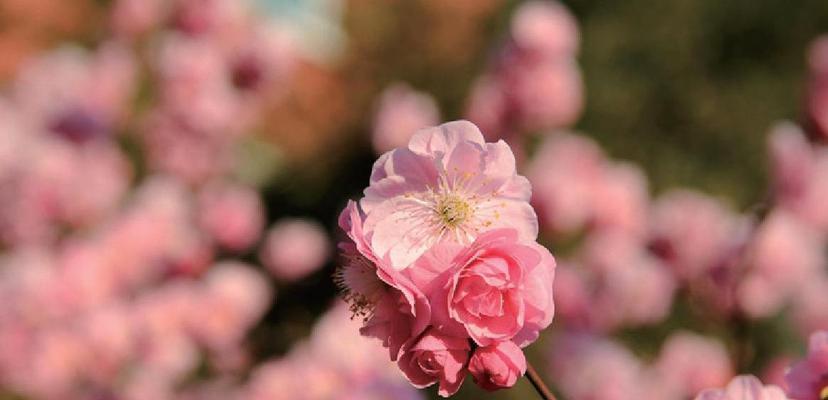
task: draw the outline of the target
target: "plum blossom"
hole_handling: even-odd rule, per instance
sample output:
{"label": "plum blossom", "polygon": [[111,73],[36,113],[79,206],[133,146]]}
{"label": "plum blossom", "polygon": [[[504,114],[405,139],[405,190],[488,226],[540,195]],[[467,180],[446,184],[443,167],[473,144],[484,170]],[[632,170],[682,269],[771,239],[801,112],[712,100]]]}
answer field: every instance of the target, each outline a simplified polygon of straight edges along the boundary
{"label": "plum blossom", "polygon": [[678,388],[688,397],[694,395],[702,390],[707,388],[724,386],[734,375],[730,359],[726,349],[723,344],[715,339],[684,331],[680,331],[671,335],[664,344],[655,365],[662,377]]}
{"label": "plum blossom", "polygon": [[374,149],[379,155],[395,148],[405,146],[416,131],[439,123],[439,112],[435,100],[426,93],[419,92],[402,83],[398,83],[390,86],[384,90],[381,96],[374,120],[373,125],[372,142]]}
{"label": "plum blossom", "polygon": [[273,276],[288,281],[298,280],[321,268],[328,259],[331,250],[329,240],[322,226],[313,221],[302,219],[284,219],[276,222],[267,232],[264,244],[260,251],[259,257],[263,264]]}
{"label": "plum blossom", "polygon": [[554,312],[552,293],[555,265],[554,257],[544,248],[534,242],[522,243],[517,240],[517,232],[513,230],[493,230],[482,235],[452,262],[461,267],[455,270],[449,283],[448,302],[449,314],[454,320],[463,324],[471,337],[482,347],[504,340],[512,340],[522,347],[537,339],[539,332],[551,323]]}
{"label": "plum blossom", "polygon": [[469,370],[477,384],[487,390],[494,390],[511,387],[516,383],[517,379],[526,372],[526,359],[521,349],[512,342],[508,341],[502,341],[494,345],[485,347],[480,347],[475,350],[469,362]]}
{"label": "plum blossom", "polygon": [[538,231],[535,213],[528,201],[532,192],[527,179],[516,173],[514,156],[505,142],[486,143],[477,127],[466,121],[455,121],[417,132],[406,147],[396,149],[382,155],[375,164],[365,196],[359,203],[365,215],[365,234],[375,254],[381,257],[388,257],[391,267],[397,270],[404,269],[436,243],[445,242],[468,244],[484,231],[501,227],[513,227],[523,240],[535,240]]}
{"label": "plum blossom", "polygon": [[441,335],[433,330],[428,330],[419,339],[403,349],[398,364],[403,372],[415,387],[421,388],[426,387],[435,383],[439,383],[439,394],[444,397],[450,396],[458,390],[466,375],[465,366],[468,360],[470,348],[468,340],[464,338]]}

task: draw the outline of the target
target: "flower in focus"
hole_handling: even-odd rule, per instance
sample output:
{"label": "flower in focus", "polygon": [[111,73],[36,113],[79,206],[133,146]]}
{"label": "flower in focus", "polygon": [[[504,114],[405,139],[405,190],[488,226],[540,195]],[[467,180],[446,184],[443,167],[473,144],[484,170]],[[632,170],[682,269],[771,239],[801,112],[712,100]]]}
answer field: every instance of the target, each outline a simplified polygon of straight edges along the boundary
{"label": "flower in focus", "polygon": [[455,121],[417,132],[406,147],[396,149],[382,155],[375,164],[365,196],[359,204],[365,214],[364,233],[376,255],[388,258],[391,266],[398,270],[404,269],[436,243],[447,241],[465,245],[470,243],[483,231],[503,227],[515,228],[523,240],[535,240],[538,231],[535,213],[528,202],[531,192],[528,180],[516,173],[514,156],[505,142],[486,143],[477,127],[466,121]]}
{"label": "flower in focus", "polygon": [[554,305],[552,295],[552,284],[554,279],[555,261],[549,251],[533,242],[526,243],[518,242],[517,231],[502,229],[488,232],[482,235],[454,260],[455,265],[461,266],[453,275],[449,284],[448,305],[451,317],[464,325],[469,335],[481,346],[488,346],[504,340],[512,340],[520,346],[525,346],[537,339],[539,332],[551,323],[554,313]]}
{"label": "flower in focus", "polygon": [[415,342],[403,349],[398,364],[402,371],[415,387],[421,388],[429,386],[435,383],[440,383],[438,392],[442,397],[447,397],[453,394],[458,390],[466,375],[465,366],[468,360],[470,348],[468,339],[441,335],[432,329],[426,332]]}
{"label": "flower in focus", "polygon": [[511,341],[502,341],[490,346],[476,348],[469,362],[469,370],[477,384],[487,390],[494,390],[511,387],[516,383],[517,379],[526,372],[526,359],[520,348]]}
{"label": "flower in focus", "polygon": [[340,244],[343,260],[334,277],[354,315],[363,317],[362,335],[380,339],[413,386],[423,387],[439,382],[439,394],[446,397],[456,392],[469,371],[481,387],[491,390],[513,386],[526,369],[522,348],[532,343],[551,322],[554,314],[552,290],[556,263],[548,250],[536,243],[537,220],[528,200],[531,190],[526,179],[516,173],[514,156],[505,142],[485,143],[479,130],[470,122],[458,121],[416,132],[407,146],[386,153],[375,163],[369,186],[360,202],[350,201],[340,216],[339,225],[349,238]]}

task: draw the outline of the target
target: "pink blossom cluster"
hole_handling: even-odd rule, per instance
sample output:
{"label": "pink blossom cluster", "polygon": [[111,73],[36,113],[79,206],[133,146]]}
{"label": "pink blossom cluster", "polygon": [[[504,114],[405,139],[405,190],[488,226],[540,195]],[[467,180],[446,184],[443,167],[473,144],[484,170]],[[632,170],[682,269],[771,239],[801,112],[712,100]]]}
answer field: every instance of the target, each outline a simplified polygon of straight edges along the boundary
{"label": "pink blossom cluster", "polygon": [[757,378],[750,376],[741,376],[736,378],[724,389],[708,389],[699,394],[696,400],[740,400],[744,399],[753,400],[821,400],[828,397],[828,331],[818,331],[810,336],[808,351],[806,357],[787,368],[784,381],[778,386],[774,385],[762,386]]}
{"label": "pink blossom cluster", "polygon": [[[532,201],[539,213],[542,238],[568,250],[560,254],[554,291],[559,320],[571,332],[551,342],[549,376],[569,399],[622,398],[687,398],[707,387],[723,387],[733,375],[733,368],[699,367],[700,372],[720,371],[715,379],[677,391],[676,379],[664,378],[665,369],[677,374],[683,367],[675,363],[666,369],[667,361],[702,364],[716,359],[726,361],[719,365],[738,365],[740,349],[718,347],[718,357],[688,345],[681,351],[671,350],[672,338],[663,343],[662,354],[648,364],[609,337],[627,330],[667,325],[680,302],[702,318],[725,325],[774,318],[786,311],[791,327],[803,338],[813,331],[828,328],[825,316],[828,293],[826,262],[826,226],[820,222],[824,199],[820,167],[827,153],[822,144],[809,142],[804,133],[793,123],[781,123],[772,129],[768,140],[773,180],[771,201],[758,213],[738,213],[718,199],[690,189],[671,189],[651,200],[643,174],[617,171],[634,171],[627,165],[609,160],[592,140],[582,136],[559,132],[546,138],[529,162],[527,174],[535,189]],[[755,378],[737,378],[725,390],[704,392],[702,399],[742,399],[740,390],[748,390],[755,399],[798,398],[791,386],[763,388]],[[800,388],[810,383],[810,399],[820,399],[825,370],[807,375],[800,364],[792,370]]]}
{"label": "pink blossom cluster", "polygon": [[559,2],[529,1],[521,4],[512,17],[508,41],[493,58],[487,71],[475,80],[468,99],[467,118],[479,126],[489,139],[506,138],[518,140],[521,132],[532,132],[569,126],[575,122],[582,111],[584,100],[583,86],[576,58],[580,40],[576,21],[567,9]]}
{"label": "pink blossom cluster", "polygon": [[531,188],[527,179],[516,172],[515,158],[505,142],[487,143],[476,126],[466,121],[456,121],[416,132],[406,147],[400,147],[383,154],[376,162],[363,198],[356,202],[350,202],[340,217],[340,225],[350,238],[341,245],[344,261],[338,273],[338,279],[355,315],[364,316],[363,335],[378,338],[388,350],[391,358],[414,386],[422,388],[439,382],[439,394],[446,397],[455,394],[469,372],[480,387],[491,390],[513,386],[526,369],[526,359],[521,349],[537,339],[540,332],[551,323],[554,311],[552,292],[555,262],[548,250],[536,243],[537,220],[529,201]]}
{"label": "pink blossom cluster", "polygon": [[352,318],[347,304],[338,302],[319,319],[307,340],[295,345],[287,355],[263,362],[252,371],[250,379],[228,396],[215,398],[233,398],[254,400],[325,399],[345,400],[380,399],[423,400],[423,395],[400,377],[393,365],[384,355],[378,343],[358,334],[360,323]]}
{"label": "pink blossom cluster", "polygon": [[674,331],[665,341],[658,354],[649,362],[645,362],[615,340],[582,331],[565,331],[555,335],[554,345],[549,354],[549,374],[551,381],[557,385],[566,399],[606,399],[611,400],[642,399],[677,400],[692,397],[702,389],[724,385],[733,375],[734,368],[724,345],[716,339],[685,331]]}
{"label": "pink blossom cluster", "polygon": [[[248,336],[272,307],[276,293],[267,271],[284,283],[301,279],[321,269],[329,259],[330,245],[327,232],[314,221],[279,222],[269,227],[258,181],[248,179],[240,170],[249,155],[239,152],[263,117],[265,103],[280,100],[292,67],[300,59],[278,23],[259,14],[245,1],[118,1],[112,2],[111,31],[98,43],[86,48],[67,44],[30,59],[0,93],[0,349],[0,395],[36,399],[148,399],[209,398],[192,392],[203,383],[218,386],[234,380],[237,392],[243,384],[238,378],[253,368],[256,355],[249,352]],[[401,379],[377,379],[377,394]],[[268,270],[251,263],[257,250]]]}

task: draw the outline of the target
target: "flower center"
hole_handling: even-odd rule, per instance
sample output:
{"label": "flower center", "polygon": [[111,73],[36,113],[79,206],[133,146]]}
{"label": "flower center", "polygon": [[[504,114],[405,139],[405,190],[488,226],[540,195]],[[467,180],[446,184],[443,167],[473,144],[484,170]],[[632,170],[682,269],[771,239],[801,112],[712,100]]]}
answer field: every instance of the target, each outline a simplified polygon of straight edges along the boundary
{"label": "flower center", "polygon": [[470,218],[473,212],[472,206],[460,196],[453,194],[447,194],[437,201],[436,211],[438,216],[444,225],[448,227],[455,227],[461,224]]}
{"label": "flower center", "polygon": [[828,386],[826,386],[822,388],[819,399],[822,400],[828,400]]}

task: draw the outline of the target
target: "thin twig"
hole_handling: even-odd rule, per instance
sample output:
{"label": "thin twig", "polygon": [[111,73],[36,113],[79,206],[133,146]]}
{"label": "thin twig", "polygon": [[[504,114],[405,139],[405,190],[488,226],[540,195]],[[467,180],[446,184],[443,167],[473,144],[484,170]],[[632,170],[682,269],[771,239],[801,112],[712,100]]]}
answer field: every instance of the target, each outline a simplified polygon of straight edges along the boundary
{"label": "thin twig", "polygon": [[542,380],[540,376],[530,363],[527,360],[527,369],[526,376],[532,385],[536,390],[543,400],[556,400],[555,396],[552,393]]}

